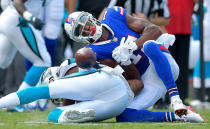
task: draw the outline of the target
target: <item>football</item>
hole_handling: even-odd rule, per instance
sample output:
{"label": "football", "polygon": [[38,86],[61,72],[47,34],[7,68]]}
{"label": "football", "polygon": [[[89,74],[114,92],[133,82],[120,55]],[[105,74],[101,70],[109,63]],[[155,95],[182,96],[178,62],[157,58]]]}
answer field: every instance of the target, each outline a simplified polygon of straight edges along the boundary
{"label": "football", "polygon": [[82,48],[78,50],[75,54],[75,60],[77,64],[80,68],[87,69],[93,67],[96,63],[96,55],[94,51],[90,48]]}

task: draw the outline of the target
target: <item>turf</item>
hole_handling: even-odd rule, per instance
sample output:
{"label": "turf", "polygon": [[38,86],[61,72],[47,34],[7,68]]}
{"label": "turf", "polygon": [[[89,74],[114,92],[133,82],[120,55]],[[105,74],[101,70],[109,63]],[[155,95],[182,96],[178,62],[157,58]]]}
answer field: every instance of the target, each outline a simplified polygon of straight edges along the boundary
{"label": "turf", "polygon": [[73,124],[56,124],[47,122],[47,116],[49,112],[49,111],[40,112],[40,111],[31,112],[19,113],[14,113],[8,112],[1,110],[0,113],[0,129],[68,129],[99,129],[97,128],[104,129],[154,129],[204,129],[210,129],[210,110],[195,110],[200,113],[201,113],[204,118],[207,121],[204,123],[189,123],[177,122],[173,122],[167,123],[169,122],[157,123],[116,123],[114,118],[100,122],[91,123]]}

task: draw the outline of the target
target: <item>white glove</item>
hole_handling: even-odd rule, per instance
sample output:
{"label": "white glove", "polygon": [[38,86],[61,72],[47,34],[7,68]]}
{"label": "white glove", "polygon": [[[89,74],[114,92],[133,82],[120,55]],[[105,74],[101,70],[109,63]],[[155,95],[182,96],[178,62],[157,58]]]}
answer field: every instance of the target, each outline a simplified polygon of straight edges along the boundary
{"label": "white glove", "polygon": [[165,33],[158,37],[158,39],[156,41],[160,44],[164,45],[167,49],[168,47],[173,45],[175,41],[175,36],[171,34]]}
{"label": "white glove", "polygon": [[112,56],[116,61],[122,65],[126,66],[131,64],[130,58],[133,53],[133,51],[137,49],[137,46],[134,40],[133,42],[133,39],[129,39],[125,41],[125,37],[124,36],[121,40],[120,45],[113,50],[112,52]]}
{"label": "white glove", "polygon": [[36,29],[41,30],[45,24],[44,21],[43,21],[40,19],[34,16],[29,12],[28,11],[24,11],[23,14],[23,18],[31,23]]}

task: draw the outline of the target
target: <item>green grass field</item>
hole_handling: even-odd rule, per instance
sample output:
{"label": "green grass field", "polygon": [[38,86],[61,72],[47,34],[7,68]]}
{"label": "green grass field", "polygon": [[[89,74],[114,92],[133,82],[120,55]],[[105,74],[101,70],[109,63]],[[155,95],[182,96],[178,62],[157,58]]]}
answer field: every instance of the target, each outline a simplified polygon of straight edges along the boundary
{"label": "green grass field", "polygon": [[49,112],[50,111],[39,112],[41,111],[32,112],[18,113],[14,113],[8,112],[1,110],[0,113],[0,129],[99,129],[97,128],[104,129],[210,129],[210,110],[195,110],[198,112],[203,116],[206,121],[206,123],[193,123],[173,122],[153,123],[117,123],[116,124],[115,119],[110,119],[105,121],[92,123],[72,124],[56,124],[47,122],[47,116]]}

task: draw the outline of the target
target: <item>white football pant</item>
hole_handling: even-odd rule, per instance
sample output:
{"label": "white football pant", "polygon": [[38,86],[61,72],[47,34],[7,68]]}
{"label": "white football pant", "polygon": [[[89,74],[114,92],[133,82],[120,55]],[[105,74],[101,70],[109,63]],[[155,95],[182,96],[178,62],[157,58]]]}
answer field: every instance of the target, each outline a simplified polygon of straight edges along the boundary
{"label": "white football pant", "polygon": [[[73,77],[61,79],[55,81],[49,84],[49,90],[51,99],[52,98],[64,98],[73,100],[82,101],[80,102],[69,106],[59,107],[59,108],[63,110],[70,109],[75,109],[79,110],[92,109],[96,112],[96,117],[94,121],[104,120],[105,119],[114,117],[118,115],[123,112],[126,107],[128,106],[129,100],[132,100],[133,96],[130,91],[129,85],[125,79],[119,76],[114,75],[109,73],[102,70],[102,71],[82,76]],[[63,121],[58,121],[61,122]]]}
{"label": "white football pant", "polygon": [[[44,66],[48,67],[51,63],[49,54],[46,49],[44,41],[41,35],[40,31],[36,30],[30,23],[28,28],[23,28],[22,31],[19,25],[19,15],[15,8],[11,5],[10,4],[3,12],[0,17],[0,58],[1,58],[0,62],[0,66],[1,68],[5,68],[9,66],[9,65],[12,61],[15,55],[17,50],[26,58],[30,61],[36,66]],[[31,43],[27,41],[31,39],[32,34],[35,40]],[[27,34],[30,33],[30,37],[26,35],[29,35]]]}

